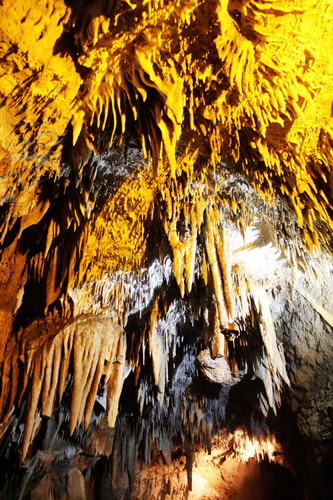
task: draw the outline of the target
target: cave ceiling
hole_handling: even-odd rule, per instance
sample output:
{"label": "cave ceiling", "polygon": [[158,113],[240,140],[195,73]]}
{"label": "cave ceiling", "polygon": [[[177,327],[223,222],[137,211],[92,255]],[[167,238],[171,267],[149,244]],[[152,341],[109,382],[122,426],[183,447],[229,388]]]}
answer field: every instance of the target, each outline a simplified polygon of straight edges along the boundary
{"label": "cave ceiling", "polygon": [[[104,413],[110,429],[126,414],[117,415],[125,379],[132,376],[138,415],[144,418],[146,408],[157,407],[160,421],[169,419],[180,435],[193,424],[189,415],[200,411],[194,399],[185,412],[175,377],[174,407],[170,402],[171,365],[179,364],[182,377],[196,356],[192,348],[200,343],[199,366],[210,382],[228,386],[236,385],[250,365],[252,376],[262,382],[257,401],[263,415],[278,411],[283,387],[290,384],[284,356],[276,336],[269,304],[269,279],[260,287],[254,280],[244,251],[273,244],[268,260],[279,267],[283,261],[292,284],[298,268],[313,278],[317,272],[315,259],[332,251],[333,213],[332,209],[333,79],[333,6],[331,0],[176,0],[80,1],[70,0],[3,0],[0,5],[0,330],[1,390],[0,395],[1,437],[8,443],[8,433],[24,422],[16,436],[22,464],[33,454],[44,416],[50,419],[61,403],[68,412],[68,435],[90,427],[97,398],[105,397]],[[333,327],[332,315],[317,304],[314,309]],[[191,360],[187,361],[179,355],[182,343]],[[208,430],[194,429],[195,440]],[[218,414],[214,401],[206,412]],[[217,429],[221,419],[215,415],[212,426]]]}

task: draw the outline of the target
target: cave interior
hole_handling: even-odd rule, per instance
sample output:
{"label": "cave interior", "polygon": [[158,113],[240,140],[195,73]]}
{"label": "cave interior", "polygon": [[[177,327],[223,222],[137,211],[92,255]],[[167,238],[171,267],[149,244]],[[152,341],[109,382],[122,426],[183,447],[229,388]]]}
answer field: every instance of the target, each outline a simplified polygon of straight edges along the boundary
{"label": "cave interior", "polygon": [[332,263],[333,241],[333,3],[329,0],[4,0],[0,1],[0,494],[2,499],[63,500],[181,499],[198,500],[329,500],[333,498],[333,268]]}

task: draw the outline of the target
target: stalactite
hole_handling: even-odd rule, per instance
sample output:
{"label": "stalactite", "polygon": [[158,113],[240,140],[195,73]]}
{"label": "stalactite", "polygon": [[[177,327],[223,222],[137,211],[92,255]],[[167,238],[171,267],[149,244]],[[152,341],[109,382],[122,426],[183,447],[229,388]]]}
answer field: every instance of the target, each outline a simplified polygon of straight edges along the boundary
{"label": "stalactite", "polygon": [[211,209],[207,214],[207,236],[206,243],[207,259],[210,266],[213,281],[215,297],[216,297],[219,320],[220,326],[225,329],[228,328],[229,319],[228,316],[228,312],[226,308],[225,300],[223,292],[223,286],[221,277],[221,273],[218,262],[214,234],[216,230],[213,217],[213,212]]}
{"label": "stalactite", "polygon": [[274,326],[269,307],[268,298],[264,290],[256,289],[253,293],[257,308],[261,316],[260,328],[265,350],[265,356],[259,368],[258,374],[264,383],[269,405],[276,413],[277,409],[280,405],[281,401],[280,396],[282,389],[282,383],[284,382],[289,385],[289,378],[286,371],[285,360],[282,352],[277,343]]}
{"label": "stalactite", "polygon": [[121,333],[119,336],[117,348],[116,352],[116,356],[114,359],[112,369],[107,380],[108,387],[107,400],[107,422],[110,427],[114,427],[117,416],[119,399],[121,394],[124,377],[124,373],[126,345],[124,338]]}

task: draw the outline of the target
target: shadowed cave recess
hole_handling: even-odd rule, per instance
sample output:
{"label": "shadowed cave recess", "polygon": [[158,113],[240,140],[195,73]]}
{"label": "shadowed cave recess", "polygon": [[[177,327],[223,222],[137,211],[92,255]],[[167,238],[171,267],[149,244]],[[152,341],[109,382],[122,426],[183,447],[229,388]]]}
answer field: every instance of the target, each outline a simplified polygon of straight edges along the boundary
{"label": "shadowed cave recess", "polygon": [[333,7],[330,0],[157,0],[24,0],[3,0],[0,4],[0,488],[1,499],[65,500],[122,499],[328,500],[333,498],[333,357],[332,191]]}

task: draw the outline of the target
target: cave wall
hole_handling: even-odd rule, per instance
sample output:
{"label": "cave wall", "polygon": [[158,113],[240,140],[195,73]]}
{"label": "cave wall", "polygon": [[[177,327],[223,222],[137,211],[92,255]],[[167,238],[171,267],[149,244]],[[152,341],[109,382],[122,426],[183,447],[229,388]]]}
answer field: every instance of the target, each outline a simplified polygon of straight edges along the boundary
{"label": "cave wall", "polygon": [[328,499],[332,494],[332,484],[331,480],[332,460],[331,448],[332,444],[332,430],[331,407],[332,403],[331,382],[332,362],[330,354],[332,343],[332,266],[330,260],[324,259],[321,263],[318,280],[303,276],[299,276],[294,287],[290,287],[289,292],[285,300],[283,312],[278,319],[282,330],[289,375],[291,381],[289,398],[291,410],[296,419],[296,425],[302,437],[306,461],[305,468],[311,471],[317,478],[318,484],[323,484],[321,494]]}

